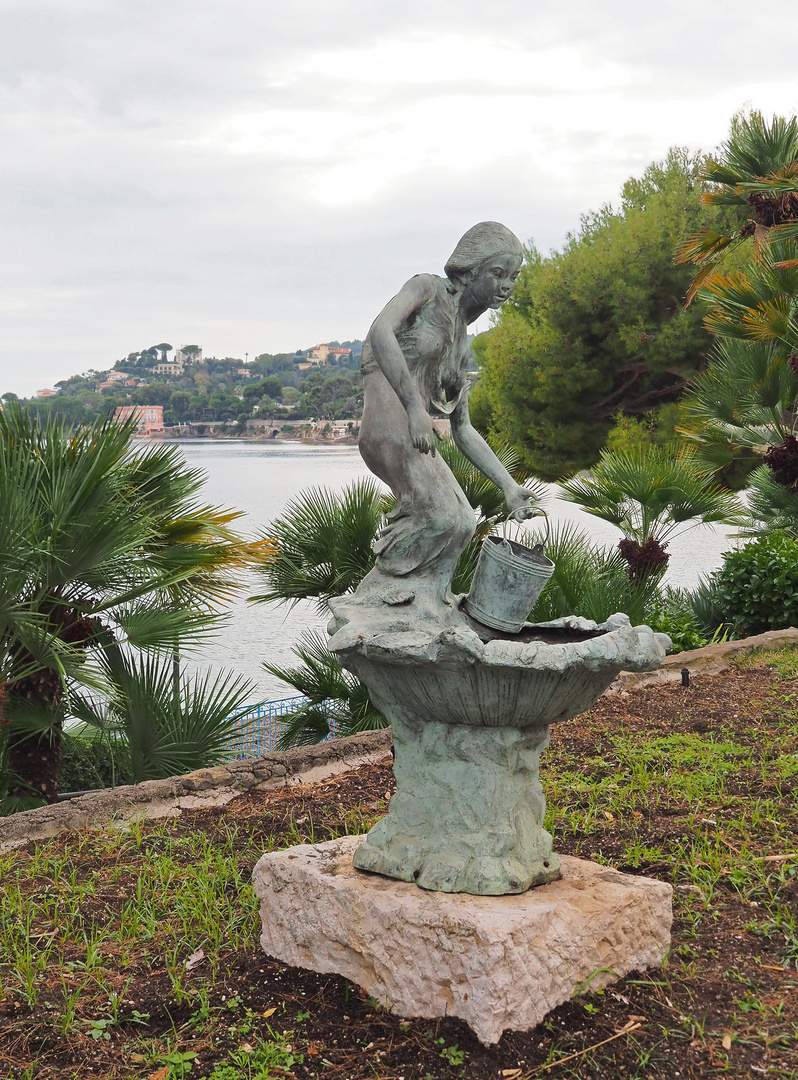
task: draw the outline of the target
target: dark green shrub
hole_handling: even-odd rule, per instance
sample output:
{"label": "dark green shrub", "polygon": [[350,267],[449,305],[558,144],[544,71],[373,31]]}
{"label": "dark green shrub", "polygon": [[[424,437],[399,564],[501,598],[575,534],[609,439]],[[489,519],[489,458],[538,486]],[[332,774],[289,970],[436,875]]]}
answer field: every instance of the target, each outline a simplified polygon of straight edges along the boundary
{"label": "dark green shrub", "polygon": [[724,613],[726,620],[732,624],[741,637],[798,625],[798,543],[784,533],[776,531],[748,543],[740,550],[728,552],[724,555],[724,565],[711,576],[712,594]]}
{"label": "dark green shrub", "polygon": [[674,653],[703,647],[709,643],[709,636],[705,633],[693,608],[691,594],[684,590],[667,586],[663,591],[651,604],[646,613],[646,621],[654,631],[667,634],[672,640]]}
{"label": "dark green shrub", "polygon": [[62,765],[59,784],[61,790],[65,792],[84,791],[133,783],[128,745],[126,741],[117,739],[110,745],[107,739],[78,737],[64,733]]}
{"label": "dark green shrub", "polygon": [[732,639],[738,636],[734,628],[727,620],[726,614],[721,600],[717,594],[714,576],[701,578],[698,586],[690,595],[690,603],[702,634],[709,640]]}

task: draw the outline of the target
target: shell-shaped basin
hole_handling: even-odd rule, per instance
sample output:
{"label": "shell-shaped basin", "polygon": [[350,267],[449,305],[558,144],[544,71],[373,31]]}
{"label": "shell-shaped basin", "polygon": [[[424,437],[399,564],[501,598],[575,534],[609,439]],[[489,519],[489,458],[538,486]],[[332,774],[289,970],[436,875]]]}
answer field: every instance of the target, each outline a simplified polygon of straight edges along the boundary
{"label": "shell-shaped basin", "polygon": [[[483,641],[469,625],[456,625],[436,634],[421,630],[367,633],[357,619],[339,627],[328,644],[331,651],[368,686],[376,705],[390,714],[398,707],[409,718],[436,720],[443,723],[489,727],[525,727],[547,725],[572,718],[592,705],[622,670],[641,671],[657,668],[670,648],[670,639],[646,626],[632,626],[626,614],[615,614],[601,625],[575,616],[529,627],[523,637]],[[529,640],[537,630],[545,640]]]}

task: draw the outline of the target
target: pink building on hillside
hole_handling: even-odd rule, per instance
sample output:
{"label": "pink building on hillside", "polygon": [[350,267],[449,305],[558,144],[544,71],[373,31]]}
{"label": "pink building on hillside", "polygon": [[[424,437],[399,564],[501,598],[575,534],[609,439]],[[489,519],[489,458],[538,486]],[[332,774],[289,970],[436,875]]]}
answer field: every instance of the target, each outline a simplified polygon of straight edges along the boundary
{"label": "pink building on hillside", "polygon": [[115,421],[124,422],[134,415],[137,421],[134,435],[148,437],[156,433],[160,433],[164,431],[163,412],[163,406],[132,405],[117,407],[114,416]]}

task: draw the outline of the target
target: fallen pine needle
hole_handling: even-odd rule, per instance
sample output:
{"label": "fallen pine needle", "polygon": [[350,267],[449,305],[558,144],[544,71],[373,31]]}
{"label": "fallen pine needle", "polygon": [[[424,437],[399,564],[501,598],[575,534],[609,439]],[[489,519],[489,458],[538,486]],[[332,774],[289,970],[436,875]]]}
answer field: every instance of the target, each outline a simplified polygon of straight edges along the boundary
{"label": "fallen pine needle", "polygon": [[755,861],[767,861],[769,862],[784,861],[798,858],[798,853],[787,853],[789,854],[775,855],[770,855],[757,858]]}
{"label": "fallen pine needle", "polygon": [[527,1074],[522,1080],[530,1080],[530,1078],[542,1072],[565,1063],[576,1058],[585,1056],[592,1051],[622,1036],[630,1033],[638,1029],[642,1026],[640,1022],[631,1023],[612,1036],[578,1052],[572,1054],[568,1056],[546,1064]]}

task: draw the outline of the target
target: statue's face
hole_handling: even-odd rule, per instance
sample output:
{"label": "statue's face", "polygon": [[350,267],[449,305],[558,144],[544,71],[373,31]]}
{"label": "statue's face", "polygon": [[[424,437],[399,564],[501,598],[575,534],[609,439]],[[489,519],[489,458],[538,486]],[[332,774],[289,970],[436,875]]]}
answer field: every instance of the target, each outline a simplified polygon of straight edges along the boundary
{"label": "statue's face", "polygon": [[483,262],[476,270],[468,286],[468,290],[478,306],[485,310],[489,308],[497,308],[509,298],[520,270],[522,262],[521,257],[514,254],[505,254],[491,257]]}

